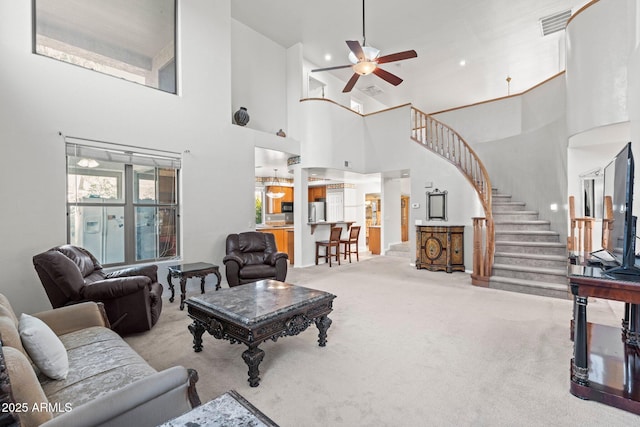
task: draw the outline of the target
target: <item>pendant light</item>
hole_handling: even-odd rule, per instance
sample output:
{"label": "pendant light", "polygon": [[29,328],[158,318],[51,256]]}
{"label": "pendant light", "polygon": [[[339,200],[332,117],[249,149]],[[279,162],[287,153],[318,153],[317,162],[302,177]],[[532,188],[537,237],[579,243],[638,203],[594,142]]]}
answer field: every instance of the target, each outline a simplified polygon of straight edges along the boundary
{"label": "pendant light", "polygon": [[[266,194],[266,196],[270,198],[275,199],[283,198],[286,194],[284,192],[280,191],[275,192],[270,190]],[[280,183],[277,177],[277,170],[279,169],[274,169],[275,175],[274,179],[272,183],[272,186],[276,186],[280,187]]]}

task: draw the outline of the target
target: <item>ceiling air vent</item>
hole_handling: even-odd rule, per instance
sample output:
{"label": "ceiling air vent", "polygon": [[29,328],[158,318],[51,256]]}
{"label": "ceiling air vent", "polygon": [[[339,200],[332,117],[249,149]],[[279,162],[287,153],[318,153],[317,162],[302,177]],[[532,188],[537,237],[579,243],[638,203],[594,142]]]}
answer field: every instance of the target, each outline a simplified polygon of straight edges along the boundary
{"label": "ceiling air vent", "polygon": [[543,37],[548,35],[565,29],[568,20],[571,16],[571,9],[565,11],[554,14],[540,19],[540,21]]}
{"label": "ceiling air vent", "polygon": [[360,90],[368,95],[373,97],[383,92],[380,88],[374,85],[370,85],[372,86],[368,86]]}

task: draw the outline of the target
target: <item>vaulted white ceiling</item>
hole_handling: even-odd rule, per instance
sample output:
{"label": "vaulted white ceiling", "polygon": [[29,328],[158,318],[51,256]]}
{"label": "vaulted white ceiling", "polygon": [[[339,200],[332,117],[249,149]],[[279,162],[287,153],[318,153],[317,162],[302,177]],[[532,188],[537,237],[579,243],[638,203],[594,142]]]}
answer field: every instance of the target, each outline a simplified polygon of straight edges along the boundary
{"label": "vaulted white ceiling", "polygon": [[[570,9],[575,12],[589,1],[581,0],[366,0],[365,28],[367,45],[381,49],[381,55],[412,49],[417,50],[418,58],[387,64],[382,67],[405,80],[397,88],[372,75],[361,77],[353,93],[372,84],[382,89],[383,93],[375,97],[389,106],[410,102],[425,112],[433,112],[522,92],[565,69],[564,31],[543,36],[539,19]],[[298,43],[302,44],[304,57],[320,67],[348,64],[346,40],[362,40],[362,0],[326,0],[315,2],[295,0],[231,1],[232,17],[286,48]],[[348,69],[332,72],[346,82],[353,72]],[[325,61],[325,54],[331,55],[331,60]]]}

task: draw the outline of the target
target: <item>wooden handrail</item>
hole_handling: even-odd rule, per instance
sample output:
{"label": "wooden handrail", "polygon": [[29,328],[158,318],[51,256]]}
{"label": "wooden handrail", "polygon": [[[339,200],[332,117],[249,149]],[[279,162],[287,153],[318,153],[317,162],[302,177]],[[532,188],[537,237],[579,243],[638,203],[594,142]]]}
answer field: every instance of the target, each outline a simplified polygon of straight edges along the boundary
{"label": "wooden handrail", "polygon": [[492,214],[492,188],[488,174],[484,166],[475,152],[457,132],[438,120],[414,107],[411,107],[411,121],[412,125],[411,138],[418,143],[455,165],[463,174],[471,184],[478,194],[485,213],[485,218],[474,218],[474,243],[472,285],[488,286],[488,280],[491,275],[495,248],[494,224]]}

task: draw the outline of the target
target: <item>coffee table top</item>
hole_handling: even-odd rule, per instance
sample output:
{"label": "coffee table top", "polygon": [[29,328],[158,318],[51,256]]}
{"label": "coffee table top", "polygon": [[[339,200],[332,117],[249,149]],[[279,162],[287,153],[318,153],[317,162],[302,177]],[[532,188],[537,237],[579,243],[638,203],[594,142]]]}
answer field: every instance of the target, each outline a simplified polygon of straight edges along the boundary
{"label": "coffee table top", "polygon": [[208,402],[203,404],[182,415],[171,420],[158,427],[174,427],[197,426],[220,427],[238,427],[242,426],[263,427],[278,427],[276,423],[274,422],[250,403],[242,396],[234,390],[232,390]]}
{"label": "coffee table top", "polygon": [[169,270],[184,273],[214,268],[218,268],[218,266],[214,264],[202,262],[197,262],[195,263],[185,263],[171,266],[167,267]]}
{"label": "coffee table top", "polygon": [[230,288],[222,289],[214,293],[192,297],[186,300],[187,306],[197,306],[206,310],[247,326],[253,325],[287,312],[293,311],[312,303],[325,299],[333,300],[336,296],[327,292],[307,288],[273,280],[262,280],[257,282],[245,284]]}

